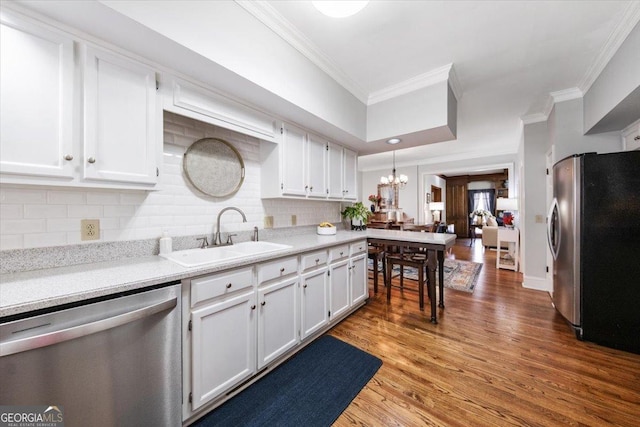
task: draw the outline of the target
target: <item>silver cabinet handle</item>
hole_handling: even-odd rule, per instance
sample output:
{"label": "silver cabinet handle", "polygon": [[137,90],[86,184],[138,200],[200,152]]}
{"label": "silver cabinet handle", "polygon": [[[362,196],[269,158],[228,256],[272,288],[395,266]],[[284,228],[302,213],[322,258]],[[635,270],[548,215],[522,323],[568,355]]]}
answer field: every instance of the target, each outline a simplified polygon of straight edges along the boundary
{"label": "silver cabinet handle", "polygon": [[173,308],[177,305],[177,298],[174,297],[168,300],[135,310],[112,317],[48,333],[4,343],[0,343],[0,356],[2,357],[67,341],[96,333],[110,329],[145,318],[163,311]]}
{"label": "silver cabinet handle", "polygon": [[90,157],[87,159],[88,163],[93,164],[97,161],[96,160],[94,157]]}
{"label": "silver cabinet handle", "polygon": [[68,154],[66,155],[65,155],[64,159],[68,161],[72,161],[74,157],[72,156],[74,155]]}

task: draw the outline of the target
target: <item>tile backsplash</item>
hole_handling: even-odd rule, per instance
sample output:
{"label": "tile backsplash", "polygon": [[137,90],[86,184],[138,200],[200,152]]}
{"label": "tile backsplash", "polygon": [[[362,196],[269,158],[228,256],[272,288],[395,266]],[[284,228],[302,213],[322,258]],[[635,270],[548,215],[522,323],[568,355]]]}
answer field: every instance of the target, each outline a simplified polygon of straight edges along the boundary
{"label": "tile backsplash", "polygon": [[[100,219],[100,242],[122,241],[157,238],[166,230],[171,236],[209,235],[214,232],[216,216],[221,209],[228,206],[235,206],[243,210],[248,222],[243,224],[240,214],[232,211],[224,213],[221,232],[249,231],[255,226],[263,230],[266,215],[273,217],[273,228],[292,227],[292,214],[296,217],[296,226],[312,225],[324,221],[340,221],[340,203],[336,202],[287,199],[260,199],[260,140],[188,118],[164,112],[164,148],[159,191],[84,189],[3,185],[0,189],[0,250],[61,246],[82,243],[80,233],[80,219]],[[231,197],[217,198],[204,195],[190,184],[182,171],[182,157],[188,146],[203,137],[218,137],[231,143],[240,152],[245,164],[245,179],[239,191]]]}

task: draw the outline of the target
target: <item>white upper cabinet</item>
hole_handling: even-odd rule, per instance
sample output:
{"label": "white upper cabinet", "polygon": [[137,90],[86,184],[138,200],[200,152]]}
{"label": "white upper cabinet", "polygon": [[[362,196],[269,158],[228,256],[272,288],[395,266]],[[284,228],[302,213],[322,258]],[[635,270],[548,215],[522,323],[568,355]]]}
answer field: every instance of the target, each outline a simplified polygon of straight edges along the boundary
{"label": "white upper cabinet", "polygon": [[72,179],[74,172],[74,143],[73,120],[74,64],[73,39],[48,28],[41,27],[3,11],[1,17],[0,51],[2,55],[0,74],[0,165],[2,174],[16,174],[31,176],[43,176]]}
{"label": "white upper cabinet", "polygon": [[84,144],[83,175],[84,179],[91,179],[149,184],[155,184],[157,177],[158,147],[161,147],[160,129],[161,116],[156,94],[156,75],[153,69],[133,61],[99,49],[87,47],[84,60]]}
{"label": "white upper cabinet", "polygon": [[307,164],[306,169],[306,182],[305,186],[309,197],[327,198],[326,181],[326,163],[327,143],[318,136],[308,133],[306,146],[307,150],[306,160]]}
{"label": "white upper cabinet", "polygon": [[330,199],[345,200],[357,200],[357,153],[333,143],[329,143],[327,156],[328,160],[328,167],[327,165],[328,174],[327,178],[328,182],[328,189],[327,194]]}
{"label": "white upper cabinet", "polygon": [[278,144],[262,143],[260,148],[261,154],[261,168],[262,198],[290,197],[299,198],[311,198],[337,200],[356,200],[356,174],[357,156],[355,152],[348,150],[317,135],[310,133],[303,129],[283,122],[281,129],[281,137]]}
{"label": "white upper cabinet", "polygon": [[277,141],[277,123],[274,118],[262,112],[242,104],[223,95],[188,82],[177,77],[167,76],[168,81],[167,90],[164,90],[164,109],[172,112],[258,138],[273,142]]}
{"label": "white upper cabinet", "polygon": [[357,153],[345,148],[343,151],[343,183],[344,189],[343,198],[347,200],[357,200],[357,187],[356,189],[357,181]]}
{"label": "white upper cabinet", "polygon": [[154,70],[136,61],[96,47],[85,47],[84,42],[54,27],[3,9],[0,38],[2,54],[0,100],[1,128],[0,181],[4,183],[133,189],[151,189],[155,187],[162,150],[162,115],[156,92],[156,80]]}
{"label": "white upper cabinet", "polygon": [[306,132],[302,129],[289,124],[283,124],[282,130],[281,151],[281,174],[282,178],[281,183],[282,195],[306,196],[305,180],[306,152]]}

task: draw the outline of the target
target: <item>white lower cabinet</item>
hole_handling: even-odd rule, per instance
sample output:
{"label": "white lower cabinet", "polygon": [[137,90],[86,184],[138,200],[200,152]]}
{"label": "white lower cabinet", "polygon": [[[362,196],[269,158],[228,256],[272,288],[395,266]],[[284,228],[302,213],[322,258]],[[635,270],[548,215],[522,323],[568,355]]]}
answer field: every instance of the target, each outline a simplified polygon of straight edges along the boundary
{"label": "white lower cabinet", "polygon": [[367,298],[366,263],[366,240],[304,253],[298,256],[288,256],[263,263],[183,280],[183,350],[184,388],[183,421],[189,422],[225,401],[235,388],[239,388],[260,377],[256,374],[269,365],[274,366],[299,349],[301,340],[309,340],[332,327],[331,321],[343,318],[358,307]]}
{"label": "white lower cabinet", "polygon": [[367,275],[367,258],[366,254],[362,254],[355,257],[351,258],[350,263],[349,277],[351,294],[351,306],[355,305],[366,300],[368,296]]}
{"label": "white lower cabinet", "polygon": [[295,276],[286,280],[259,288],[258,293],[258,369],[262,368],[282,355],[298,343],[298,309],[297,301],[298,277]]}
{"label": "white lower cabinet", "polygon": [[320,269],[306,273],[301,276],[301,339],[304,339],[326,326],[329,318],[328,303],[329,290],[328,285],[328,269],[326,266]]}
{"label": "white lower cabinet", "polygon": [[329,268],[330,286],[330,305],[329,309],[331,319],[339,317],[349,309],[350,305],[349,277],[350,273],[350,267],[348,258],[331,264]]}
{"label": "white lower cabinet", "polygon": [[192,312],[192,347],[193,351],[192,366],[193,395],[192,400],[193,409],[196,409],[255,373],[256,360],[255,343],[255,308],[255,294],[253,290],[230,299],[218,302]]}

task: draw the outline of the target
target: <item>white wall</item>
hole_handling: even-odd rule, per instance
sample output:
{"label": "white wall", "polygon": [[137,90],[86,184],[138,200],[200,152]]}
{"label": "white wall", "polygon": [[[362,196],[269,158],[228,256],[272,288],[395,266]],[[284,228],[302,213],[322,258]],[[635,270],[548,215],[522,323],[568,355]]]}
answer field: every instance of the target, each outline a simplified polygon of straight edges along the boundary
{"label": "white wall", "polygon": [[[403,174],[408,177],[408,182],[406,186],[400,190],[399,197],[399,206],[404,213],[418,221],[421,208],[419,210],[418,198],[419,190],[421,186],[416,166],[402,167],[397,166],[396,171],[397,175]],[[361,179],[362,185],[359,199],[366,205],[369,203],[367,199],[370,194],[377,194],[377,186],[380,182],[380,177],[390,175],[392,171],[392,164],[390,163],[388,169],[384,169],[373,171],[361,172]]]}
{"label": "white wall", "polygon": [[546,223],[534,221],[537,215],[547,216],[546,174],[546,153],[553,147],[556,162],[570,155],[588,152],[603,153],[621,151],[622,145],[619,132],[613,132],[591,135],[583,135],[583,99],[579,98],[555,104],[546,122],[528,124],[524,126],[523,160],[524,168],[524,197],[519,206],[524,210],[520,214],[521,226],[524,230],[522,243],[524,262],[524,286],[552,291],[551,284],[546,282]]}
{"label": "white wall", "polygon": [[[248,222],[242,224],[240,215],[233,211],[225,213],[222,219],[222,232],[250,230],[256,225],[262,230],[265,216],[273,216],[275,228],[291,226],[291,215],[297,215],[297,226],[310,225],[325,221],[340,222],[340,203],[336,202],[278,199],[262,200],[260,194],[259,140],[181,116],[165,113],[164,151],[160,191],[73,189],[57,187],[36,187],[3,185],[0,189],[1,210],[0,223],[0,250],[56,246],[80,243],[80,219],[100,219],[101,241],[121,241],[159,237],[164,229],[173,236],[210,235],[214,232],[216,216],[221,209],[228,206],[237,206],[245,212]],[[245,181],[237,194],[227,198],[213,198],[202,194],[191,186],[182,170],[182,157],[189,144],[203,137],[218,137],[226,140],[238,149],[245,163]]]}
{"label": "white wall", "polygon": [[[631,110],[625,113],[626,120],[619,123],[619,127],[611,127],[611,125],[617,123],[620,118],[614,118],[604,121],[607,123],[599,123],[605,117],[635,91],[640,87],[640,24],[636,24],[634,28],[584,96],[584,131],[596,131],[619,130],[627,126],[640,117],[640,112],[635,106],[635,116]],[[634,103],[637,107],[637,94]]]}

